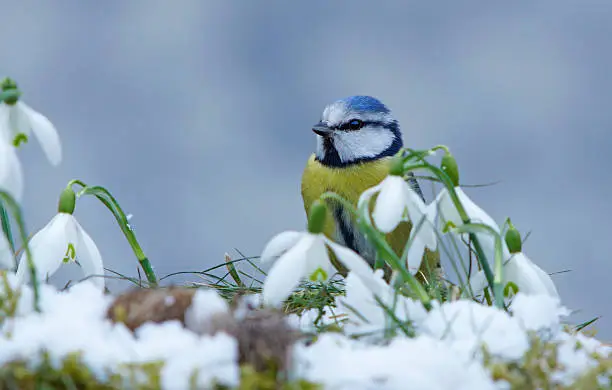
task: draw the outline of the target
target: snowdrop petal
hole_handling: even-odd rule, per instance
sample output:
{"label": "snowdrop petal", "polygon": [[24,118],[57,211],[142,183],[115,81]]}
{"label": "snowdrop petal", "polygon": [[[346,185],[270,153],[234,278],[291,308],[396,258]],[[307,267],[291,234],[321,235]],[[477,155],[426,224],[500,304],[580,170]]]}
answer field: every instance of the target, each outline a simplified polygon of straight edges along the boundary
{"label": "snowdrop petal", "polygon": [[369,202],[373,195],[379,191],[381,187],[381,183],[377,185],[368,189],[361,194],[358,201],[358,209],[361,209]]}
{"label": "snowdrop petal", "polygon": [[[345,330],[349,333],[366,333],[370,331],[383,329],[385,325],[385,314],[380,306],[376,301],[370,287],[363,283],[362,279],[353,272],[349,272],[345,280],[346,284],[346,296],[337,298],[339,309],[349,315],[349,324],[345,326]],[[376,296],[383,291],[376,291]],[[385,284],[381,279],[377,279],[382,283]]]}
{"label": "snowdrop petal", "polygon": [[[495,260],[495,249],[496,241],[494,236],[488,233],[484,232],[479,232],[475,234],[478,239],[480,243],[484,253],[489,263],[493,267]],[[510,258],[510,254],[504,239],[502,238],[501,242],[502,250],[502,262]],[[468,236],[464,235],[464,239],[468,240]]]}
{"label": "snowdrop petal", "polygon": [[482,293],[487,286],[488,282],[484,273],[485,272],[481,270],[471,276],[469,283],[472,290],[472,293],[477,296],[478,295]]}
{"label": "snowdrop petal", "polygon": [[24,183],[23,182],[23,175],[20,161],[19,160],[15,148],[2,140],[0,140],[0,189],[7,192],[18,201],[22,199]]}
{"label": "snowdrop petal", "polygon": [[425,251],[425,244],[422,240],[417,237],[413,240],[411,245],[408,251],[407,259],[408,263],[408,269],[413,275],[417,273],[420,268],[423,259],[423,255]]}
{"label": "snowdrop petal", "polygon": [[455,191],[458,197],[466,211],[472,223],[481,223],[489,226],[493,228],[499,232],[499,227],[495,221],[482,209],[473,202],[465,193],[460,187],[455,187]]}
{"label": "snowdrop petal", "polygon": [[408,194],[407,188],[408,184],[401,177],[392,175],[386,178],[383,182],[375,204],[372,216],[378,229],[384,233],[388,233],[394,230],[400,222],[405,212]]}
{"label": "snowdrop petal", "polygon": [[436,201],[429,206],[435,208],[436,208],[437,214],[442,223],[451,222],[457,226],[461,225],[463,222],[460,217],[450,196],[447,189],[445,188],[440,191],[436,198]]}
{"label": "snowdrop petal", "polygon": [[540,275],[540,280],[550,296],[560,298],[556,287],[550,275],[539,267],[534,263],[531,264],[535,267],[535,272]]}
{"label": "snowdrop petal", "polygon": [[0,103],[0,141],[4,141],[7,144],[12,144],[12,140],[13,136],[10,128],[9,117],[9,113],[10,107],[4,103]]}
{"label": "snowdrop petal", "polygon": [[[496,222],[482,209],[471,200],[460,187],[455,187],[455,191],[469,218],[472,223],[480,223],[489,226],[499,233],[500,229]],[[463,223],[455,207],[447,190],[443,189],[438,196],[437,200],[440,216],[444,224],[448,221],[453,223],[457,226],[461,226]],[[479,232],[474,234],[476,235],[483,249],[485,255],[490,264],[493,264],[495,257],[495,237],[487,232]],[[501,242],[502,248],[502,259],[505,260],[509,258],[510,254],[503,238]],[[465,234],[461,236],[468,240],[468,235]]]}
{"label": "snowdrop petal", "polygon": [[415,239],[419,239],[423,241],[423,245],[429,249],[435,251],[437,247],[437,236],[434,227],[435,209],[433,213],[429,207],[425,207],[424,212],[420,214],[418,218],[411,218],[413,225],[413,229],[411,232],[411,237],[415,237]]}
{"label": "snowdrop petal", "polygon": [[76,250],[77,258],[86,278],[87,277],[92,275],[96,276],[89,279],[92,283],[101,289],[104,289],[105,285],[104,272],[102,257],[96,245],[86,231],[81,227],[79,223],[75,220],[77,228],[78,242]]}
{"label": "snowdrop petal", "polygon": [[325,238],[327,244],[332,250],[340,262],[350,271],[360,277],[364,284],[368,286],[376,286],[375,277],[372,269],[370,266],[362,257],[352,250],[343,246],[333,242],[329,239]]}
{"label": "snowdrop petal", "polygon": [[[62,264],[63,258],[65,257],[68,243],[67,238],[67,232],[74,231],[73,219],[72,215],[61,213],[55,216],[45,227],[33,236],[29,243],[30,248],[33,260],[35,264],[38,278],[43,280],[57,271]],[[30,277],[25,253],[23,253],[20,258],[17,272],[17,276],[24,282],[28,281]]]}
{"label": "snowdrop petal", "polygon": [[510,259],[504,268],[505,273],[504,278],[506,282],[510,281],[514,282],[522,293],[531,295],[546,294],[558,298],[558,293],[549,275],[541,269],[522,253],[515,253]]}
{"label": "snowdrop petal", "polygon": [[277,260],[269,271],[264,284],[262,294],[264,304],[272,306],[279,306],[291,293],[305,275],[307,270],[307,254],[313,243],[315,238],[313,235],[308,234],[303,236],[300,240],[294,247],[290,249]]}
{"label": "snowdrop petal", "polygon": [[17,104],[22,111],[26,114],[29,119],[29,123],[43,150],[51,164],[56,166],[61,162],[62,156],[62,149],[60,139],[57,131],[55,127],[48,118],[41,114],[22,102],[18,102]]}
{"label": "snowdrop petal", "polygon": [[264,264],[273,262],[281,255],[290,248],[294,246],[304,235],[304,233],[293,231],[287,231],[279,234],[273,237],[267,244],[262,252],[260,259],[260,262]]}
{"label": "snowdrop petal", "polygon": [[9,126],[11,130],[10,134],[11,138],[10,141],[13,142],[14,137],[21,133],[22,133],[28,136],[30,135],[31,122],[30,122],[27,111],[25,111],[21,108],[25,105],[19,100],[15,105],[8,107],[8,114]]}
{"label": "snowdrop petal", "polygon": [[319,268],[325,271],[328,277],[331,276],[333,267],[329,258],[328,250],[324,243],[326,243],[325,238],[322,234],[317,234],[319,235],[314,236],[314,240],[312,245],[307,254],[308,261],[307,259],[306,275],[307,277],[314,272]]}
{"label": "snowdrop petal", "polygon": [[[483,210],[470,199],[460,187],[455,187],[454,189],[470,220],[474,223],[481,223],[490,226],[499,232],[499,227],[495,221]],[[436,203],[439,209],[439,213],[444,223],[449,221],[458,226],[464,224],[452,201],[451,197],[446,188],[444,188],[438,195],[436,199]]]}

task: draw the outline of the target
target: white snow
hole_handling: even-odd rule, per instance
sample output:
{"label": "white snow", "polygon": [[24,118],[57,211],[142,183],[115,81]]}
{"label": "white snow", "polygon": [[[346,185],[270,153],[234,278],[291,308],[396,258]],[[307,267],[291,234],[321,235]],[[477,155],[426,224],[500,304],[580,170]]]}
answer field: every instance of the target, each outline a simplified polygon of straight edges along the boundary
{"label": "white snow", "polygon": [[322,383],[326,388],[341,389],[432,389],[494,389],[494,384],[480,364],[466,359],[464,355],[453,351],[442,341],[426,336],[411,339],[399,337],[386,346],[370,345],[338,335],[323,334],[313,346],[297,348],[296,353],[299,375],[312,381]]}
{"label": "white snow", "polygon": [[[399,311],[405,319],[411,321],[417,336],[410,338],[399,332],[391,339],[365,337],[356,339],[360,324],[365,330],[373,331],[373,325],[388,326],[389,320],[380,321],[381,315],[371,301],[365,303],[364,312],[376,321],[367,323],[359,319],[353,311],[327,307],[318,325],[336,324],[347,327],[344,333],[323,333],[311,344],[300,341],[293,350],[293,369],[289,376],[319,383],[327,389],[405,389],[408,384],[415,389],[482,389],[507,388],[507,383],[493,381],[482,363],[481,347],[485,345],[494,358],[500,361],[518,361],[529,347],[529,332],[536,332],[559,344],[559,361],[563,368],[553,374],[554,381],[567,385],[595,364],[590,353],[610,354],[611,350],[595,339],[580,335],[572,335],[562,330],[561,319],[569,312],[550,296],[527,296],[520,293],[514,298],[510,313],[466,300],[438,304],[428,313],[410,299],[411,310]],[[230,313],[227,303],[212,290],[198,290],[187,313],[188,329],[177,321],[145,324],[132,333],[122,324],[115,324],[106,319],[106,310],[113,299],[88,282],[83,282],[62,293],[47,285],[41,285],[41,314],[32,310],[32,290],[22,286],[16,316],[4,320],[0,326],[0,365],[12,361],[25,361],[33,367],[40,362],[42,350],[48,352],[52,363],[57,366],[69,353],[80,352],[83,361],[100,380],[104,380],[109,372],[125,373],[125,363],[165,362],[161,371],[161,382],[164,389],[189,389],[194,372],[198,387],[205,388],[216,382],[232,387],[239,385],[239,370],[236,340],[223,332],[212,336],[202,335],[210,318],[219,313]],[[317,328],[312,324],[319,316],[319,310],[310,310],[301,314],[287,316],[291,325],[313,333]],[[363,286],[351,279],[347,285],[349,296],[344,302],[363,297]],[[261,296],[246,298],[240,312],[261,304]],[[12,287],[19,286],[13,274],[7,276]],[[4,294],[5,287],[0,282],[0,294]]]}
{"label": "white snow", "polygon": [[[114,324],[105,318],[112,297],[105,296],[91,283],[85,282],[76,285],[66,292],[59,292],[47,285],[41,285],[41,313],[33,312],[31,302],[32,294],[29,288],[23,287],[24,294],[20,298],[20,315],[6,320],[0,327],[0,365],[15,360],[28,362],[34,365],[38,362],[41,351],[47,351],[53,364],[57,366],[69,353],[81,351],[83,362],[103,381],[107,371],[120,372],[120,365],[126,363],[142,363],[162,360],[166,362],[162,371],[162,383],[165,389],[188,389],[191,374],[197,370],[197,383],[201,386],[209,385],[213,380],[229,386],[236,386],[239,382],[239,368],[237,364],[237,345],[234,339],[225,334],[218,334],[213,337],[199,335],[186,329],[176,320],[159,324],[149,323],[142,326],[133,334],[122,324]],[[202,291],[195,294],[198,315],[202,315],[202,304],[222,299],[212,292]],[[212,293],[215,299],[206,299]],[[216,312],[209,307],[208,313]]]}

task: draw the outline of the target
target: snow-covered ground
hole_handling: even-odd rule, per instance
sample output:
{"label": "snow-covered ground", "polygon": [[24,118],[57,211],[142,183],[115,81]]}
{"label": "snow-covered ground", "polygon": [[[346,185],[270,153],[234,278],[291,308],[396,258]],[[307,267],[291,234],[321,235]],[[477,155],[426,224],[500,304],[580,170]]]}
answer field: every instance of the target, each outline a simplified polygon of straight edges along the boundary
{"label": "snow-covered ground", "polygon": [[[348,309],[352,299],[369,318],[376,318],[376,308],[358,295],[360,286],[349,276],[347,298],[338,298],[338,308],[328,310],[321,320],[325,323],[333,323],[335,318],[342,318],[343,333],[333,332],[322,333],[311,344],[299,340],[291,351],[290,379],[302,379],[321,384],[327,389],[488,389],[509,387],[506,381],[494,381],[489,370],[483,363],[483,345],[495,361],[505,362],[520,361],[530,346],[530,334],[537,335],[541,340],[558,344],[558,368],[550,375],[554,382],[568,385],[597,363],[591,353],[609,356],[612,349],[593,339],[580,334],[573,335],[564,331],[560,320],[569,312],[555,299],[546,295],[517,295],[512,305],[512,314],[466,300],[437,304],[429,313],[410,299],[399,303],[397,314],[413,321],[414,338],[397,331],[393,337],[384,337],[377,324],[384,326],[384,315],[367,323]],[[88,282],[83,282],[61,293],[49,285],[41,285],[41,314],[33,311],[31,289],[23,285],[14,317],[3,319],[0,336],[0,365],[13,361],[25,361],[34,368],[41,360],[41,352],[46,351],[52,363],[59,367],[62,360],[71,353],[80,352],[83,363],[103,382],[110,373],[121,373],[127,363],[165,362],[161,372],[161,382],[164,389],[189,389],[193,372],[197,372],[197,388],[206,388],[216,383],[233,387],[239,385],[238,343],[236,339],[222,332],[212,336],[195,330],[202,330],[215,314],[229,313],[229,307],[213,290],[198,290],[186,314],[186,326],[175,320],[162,323],[146,323],[132,333],[123,323],[114,323],[107,318],[107,311],[114,298]],[[313,310],[286,317],[294,328],[310,332],[319,313]],[[599,377],[601,387],[610,386],[610,372]],[[13,288],[18,287],[17,278],[7,274]],[[355,338],[359,331],[370,335]]]}

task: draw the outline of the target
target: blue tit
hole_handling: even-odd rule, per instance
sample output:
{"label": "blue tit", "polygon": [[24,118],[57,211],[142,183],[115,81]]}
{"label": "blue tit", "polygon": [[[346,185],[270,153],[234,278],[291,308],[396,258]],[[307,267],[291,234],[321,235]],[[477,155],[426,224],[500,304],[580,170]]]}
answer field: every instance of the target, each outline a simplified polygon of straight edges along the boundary
{"label": "blue tit", "polygon": [[[316,136],[316,151],[310,156],[302,176],[301,191],[307,216],[311,204],[325,192],[330,191],[337,193],[356,206],[359,197],[363,191],[380,183],[388,174],[392,158],[403,146],[402,136],[398,122],[392,115],[390,110],[378,99],[368,96],[352,96],[332,103],[325,107],[321,120],[312,129]],[[331,203],[326,221],[324,233],[328,238],[357,252],[373,266],[376,259],[376,251],[359,229],[353,216],[338,203]],[[395,252],[400,256],[409,237],[412,225],[409,221],[401,223],[395,230],[385,237]],[[440,261],[438,252],[426,252],[418,276],[423,281],[429,281],[429,276],[441,274]],[[410,175],[406,177],[414,190],[423,196],[416,179]],[[332,255],[332,261],[342,275],[346,272]],[[384,272],[387,279],[390,275],[388,267]]]}

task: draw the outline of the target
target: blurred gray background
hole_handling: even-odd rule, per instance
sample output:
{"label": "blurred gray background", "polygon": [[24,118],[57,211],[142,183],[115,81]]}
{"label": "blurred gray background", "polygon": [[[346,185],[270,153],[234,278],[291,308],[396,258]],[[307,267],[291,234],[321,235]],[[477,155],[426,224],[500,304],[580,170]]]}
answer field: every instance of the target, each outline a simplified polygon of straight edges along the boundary
{"label": "blurred gray background", "polygon": [[[327,103],[348,95],[367,94],[379,97],[396,113],[408,146],[426,148],[443,142],[453,150],[460,166],[463,182],[473,184],[503,181],[495,186],[469,189],[468,194],[500,223],[509,215],[521,232],[533,231],[524,251],[547,272],[574,270],[554,277],[566,306],[579,311],[572,319],[578,321],[603,316],[597,326],[603,339],[612,339],[612,308],[609,295],[612,243],[610,220],[612,96],[612,4],[608,1],[445,2],[237,2],[195,1],[2,2],[0,75],[14,76],[25,93],[24,100],[48,116],[60,131],[65,154],[61,167],[51,168],[34,140],[21,152],[27,176],[25,206],[29,230],[39,230],[56,212],[57,195],[72,177],[108,187],[130,214],[140,242],[161,276],[174,271],[200,270],[223,261],[223,254],[237,248],[247,255],[258,255],[270,236],[287,229],[303,229],[305,221],[299,188],[302,169],[316,142],[310,129]],[[125,274],[136,275],[136,261],[110,214],[92,198],[78,202],[76,215],[100,247],[107,266]],[[110,282],[114,291],[127,286]]]}

